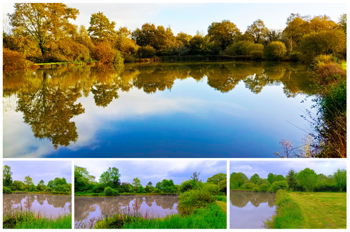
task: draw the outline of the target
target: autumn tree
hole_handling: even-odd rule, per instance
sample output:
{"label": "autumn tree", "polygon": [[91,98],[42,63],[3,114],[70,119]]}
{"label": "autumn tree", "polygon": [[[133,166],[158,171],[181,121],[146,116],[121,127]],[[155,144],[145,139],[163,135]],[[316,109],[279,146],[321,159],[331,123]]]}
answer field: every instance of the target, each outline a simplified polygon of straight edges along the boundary
{"label": "autumn tree", "polygon": [[252,25],[248,26],[248,27],[245,33],[252,38],[255,43],[265,43],[263,42],[267,41],[269,32],[268,28],[267,28],[264,23],[261,19],[257,19],[259,20],[254,21]]}
{"label": "autumn tree", "polygon": [[42,57],[45,57],[47,50],[47,44],[52,41],[56,41],[73,31],[75,27],[69,20],[76,19],[79,12],[77,9],[67,7],[64,3],[15,3],[15,12],[10,15],[10,22],[13,27],[14,34],[19,37],[29,37],[40,49]]}
{"label": "autumn tree", "polygon": [[234,42],[241,33],[240,31],[235,24],[227,20],[223,20],[222,22],[213,22],[208,28],[208,34],[209,40],[218,46],[221,51],[225,49],[228,45]]}
{"label": "autumn tree", "polygon": [[92,39],[100,42],[106,40],[111,42],[115,40],[116,35],[115,26],[116,23],[114,21],[110,21],[102,12],[98,12],[91,15],[90,20],[90,26],[88,29],[89,34]]}

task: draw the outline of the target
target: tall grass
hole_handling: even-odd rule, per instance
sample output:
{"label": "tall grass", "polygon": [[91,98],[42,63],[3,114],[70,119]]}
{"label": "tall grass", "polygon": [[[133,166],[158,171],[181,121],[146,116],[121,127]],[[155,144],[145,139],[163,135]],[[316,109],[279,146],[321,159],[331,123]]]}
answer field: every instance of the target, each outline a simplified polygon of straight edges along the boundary
{"label": "tall grass", "polygon": [[276,195],[276,199],[277,211],[275,216],[273,216],[272,220],[266,222],[266,224],[269,228],[286,229],[293,229],[302,228],[303,226],[304,216],[303,218],[302,212],[299,206],[289,195],[285,190],[279,190]]}
{"label": "tall grass", "polygon": [[98,229],[105,228],[118,228],[139,229],[143,228],[152,229],[160,229],[164,228],[171,229],[195,229],[226,229],[226,215],[222,208],[213,202],[206,207],[197,209],[190,215],[185,216],[177,215],[173,215],[162,218],[152,219],[148,219],[140,217],[136,217],[125,215],[116,215],[112,217],[105,218],[101,220],[96,223],[94,228]]}
{"label": "tall grass", "polygon": [[18,212],[15,212],[9,215],[4,215],[3,223],[3,227],[5,228],[22,229],[70,229],[72,228],[71,219],[71,214],[67,215],[54,219],[50,219],[39,216],[41,215],[36,215],[32,212],[26,211],[22,211]]}

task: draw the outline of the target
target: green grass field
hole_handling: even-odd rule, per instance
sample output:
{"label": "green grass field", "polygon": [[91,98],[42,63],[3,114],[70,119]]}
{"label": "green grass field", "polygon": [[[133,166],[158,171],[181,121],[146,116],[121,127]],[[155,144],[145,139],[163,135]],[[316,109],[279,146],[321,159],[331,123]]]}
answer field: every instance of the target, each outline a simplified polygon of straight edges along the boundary
{"label": "green grass field", "polygon": [[290,197],[298,204],[301,210],[304,219],[302,228],[333,228],[331,229],[340,228],[346,228],[346,193],[314,192],[307,193],[297,192],[289,193]]}
{"label": "green grass field", "polygon": [[297,229],[301,228],[306,229],[337,229],[346,228],[346,193],[330,192],[294,192],[278,191],[276,198],[277,209],[276,214],[271,221],[267,221],[266,224],[269,228],[288,229]]}
{"label": "green grass field", "polygon": [[68,215],[60,217],[56,219],[49,219],[41,217],[38,216],[31,212],[17,212],[11,215],[5,215],[4,217],[3,224],[3,228],[22,229],[71,229],[72,225],[71,220],[72,220],[71,215]]}

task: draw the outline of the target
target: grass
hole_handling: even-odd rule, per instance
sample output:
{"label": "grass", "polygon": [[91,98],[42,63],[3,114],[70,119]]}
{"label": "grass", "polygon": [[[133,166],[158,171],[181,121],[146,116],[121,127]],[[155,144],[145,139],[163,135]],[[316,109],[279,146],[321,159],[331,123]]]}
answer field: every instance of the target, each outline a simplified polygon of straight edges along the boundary
{"label": "grass", "polygon": [[4,215],[3,224],[3,228],[24,229],[70,229],[72,228],[71,219],[72,221],[71,215],[68,215],[60,217],[56,219],[50,219],[42,217],[31,212],[16,212],[10,215]]}
{"label": "grass", "polygon": [[139,217],[135,217],[123,215],[116,215],[112,217],[101,220],[96,223],[95,228],[111,228],[146,229],[192,229],[226,229],[226,212],[222,209],[226,209],[226,205],[224,202],[220,202],[220,204],[214,203],[209,204],[206,208],[200,208],[196,210],[190,215],[186,216],[182,216],[178,214],[165,217],[166,218],[148,219]]}
{"label": "grass", "polygon": [[290,197],[299,205],[302,213],[304,217],[304,221],[303,228],[327,228],[331,229],[342,228],[346,228],[346,193],[324,192],[315,192],[305,193],[293,192],[289,193]]}
{"label": "grass", "polygon": [[296,229],[300,228],[307,229],[327,229],[346,228],[346,193],[337,193],[333,192],[329,193],[325,192],[294,192],[278,191],[276,198],[277,211],[276,214],[271,221],[266,222],[267,226],[271,228],[290,229]]}

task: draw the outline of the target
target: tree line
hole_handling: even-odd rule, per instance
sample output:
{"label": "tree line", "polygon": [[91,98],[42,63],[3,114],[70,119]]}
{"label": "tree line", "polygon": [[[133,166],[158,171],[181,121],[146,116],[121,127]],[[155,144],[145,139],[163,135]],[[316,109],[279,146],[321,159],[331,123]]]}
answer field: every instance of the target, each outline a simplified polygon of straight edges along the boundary
{"label": "tree line", "polygon": [[299,60],[310,62],[315,57],[322,54],[328,54],[341,59],[345,58],[346,48],[346,14],[341,16],[339,22],[335,22],[326,16],[310,17],[292,13],[287,20],[286,27],[282,30],[274,30],[267,28],[261,19],[255,20],[243,33],[233,22],[226,20],[211,23],[205,35],[198,33],[192,36],[183,32],[174,34],[171,28],[149,23],[144,24],[132,32],[126,27],[116,28],[116,22],[112,21],[102,12],[91,14],[89,28],[72,24],[79,14],[79,10],[60,3],[16,3],[14,14],[9,14],[9,22],[12,30],[3,34],[4,58],[4,65],[14,63],[18,69],[28,67],[27,61],[38,62],[97,62],[103,64],[112,64],[116,66],[120,65],[124,62],[134,62],[144,58],[166,57],[170,56],[177,57],[200,56],[224,56],[248,59]]}
{"label": "tree line", "polygon": [[13,180],[12,177],[11,167],[7,165],[4,165],[3,170],[3,192],[8,194],[14,192],[37,192],[58,193],[62,193],[67,194],[71,193],[71,184],[67,182],[65,178],[61,178],[57,177],[55,179],[51,180],[46,184],[45,184],[44,180],[40,180],[36,186],[33,181],[33,180],[30,176],[26,176],[23,181],[17,180]]}
{"label": "tree line", "polygon": [[285,190],[294,191],[317,192],[342,192],[346,191],[346,170],[339,169],[332,175],[317,174],[315,171],[309,168],[305,168],[305,169],[299,172],[295,172],[294,170],[290,170],[286,176],[269,173],[267,178],[261,178],[258,174],[254,174],[249,179],[244,173],[238,172],[233,172],[230,177],[230,190],[241,190],[261,192],[276,192],[281,189]]}
{"label": "tree line", "polygon": [[100,176],[98,181],[96,181],[94,176],[90,175],[89,171],[83,167],[75,166],[74,174],[75,192],[77,194],[86,195],[95,195],[110,196],[122,194],[122,193],[139,194],[145,193],[150,194],[176,194],[185,192],[194,189],[201,188],[210,189],[211,193],[222,194],[226,193],[226,174],[220,173],[213,176],[207,179],[207,182],[202,182],[199,178],[199,172],[194,172],[190,180],[185,181],[179,185],[174,184],[173,180],[169,179],[164,179],[156,183],[155,185],[150,181],[145,185],[142,184],[139,178],[135,177],[131,183],[125,182],[121,182],[119,169],[115,167],[110,167],[104,172]]}

